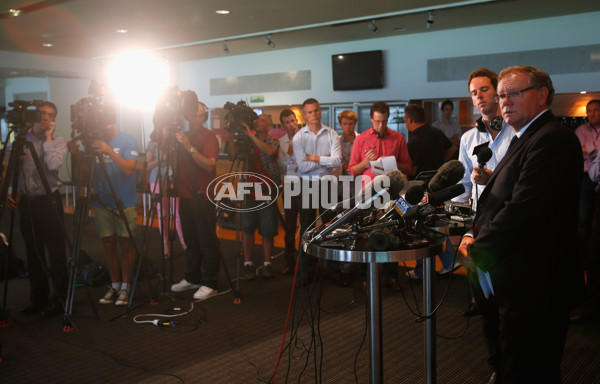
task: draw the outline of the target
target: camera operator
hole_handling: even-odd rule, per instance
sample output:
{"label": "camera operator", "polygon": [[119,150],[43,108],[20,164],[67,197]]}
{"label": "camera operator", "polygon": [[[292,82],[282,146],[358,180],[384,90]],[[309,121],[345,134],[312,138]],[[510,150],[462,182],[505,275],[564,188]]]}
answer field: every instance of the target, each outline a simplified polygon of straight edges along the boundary
{"label": "camera operator", "polygon": [[[130,237],[124,220],[126,220],[133,236],[137,222],[137,207],[138,203],[136,187],[135,170],[138,154],[136,141],[132,136],[115,128],[116,112],[111,108],[103,109],[99,133],[101,139],[96,139],[91,142],[91,148],[98,157],[95,165],[93,185],[94,193],[98,196],[94,203],[94,216],[98,232],[101,239],[109,266],[109,272],[112,284],[104,296],[99,300],[99,304],[109,304],[113,303],[118,306],[129,305],[129,288],[136,256],[133,241]],[[89,169],[81,162],[82,154],[77,148],[76,142],[72,140],[68,144],[75,166],[83,166],[84,174],[89,174]],[[120,217],[115,199],[121,200],[125,218]],[[99,161],[103,161],[106,167],[107,175],[103,173]],[[113,185],[116,196],[113,196],[109,186],[109,181]],[[117,248],[119,241],[122,255],[117,255]]]}
{"label": "camera operator", "polygon": [[[50,195],[46,192],[30,151],[25,148],[22,156],[18,192],[16,200],[9,194],[6,202],[11,209],[18,208],[20,219],[20,229],[25,242],[29,274],[30,292],[30,306],[21,311],[22,314],[31,315],[38,313],[44,318],[58,313],[62,311],[61,300],[66,298],[68,279],[66,260],[63,207],[59,189],[62,184],[58,176],[58,171],[62,164],[67,149],[65,139],[55,135],[57,108],[52,102],[44,102],[37,108],[42,118],[27,132],[27,141],[31,142],[38,156],[51,190]],[[48,275],[46,275],[45,251],[46,247],[49,255],[50,267]],[[51,278],[54,290],[51,297],[48,278]]]}
{"label": "camera operator", "polygon": [[205,299],[217,293],[220,256],[219,241],[216,234],[216,218],[215,207],[207,198],[205,192],[209,184],[216,176],[216,162],[219,151],[219,144],[216,135],[203,125],[208,119],[207,107],[202,103],[198,103],[197,107],[191,112],[185,113],[185,117],[189,124],[189,132],[176,132],[176,138],[180,145],[177,160],[179,177],[175,181],[180,200],[179,205],[179,212],[183,236],[186,244],[187,271],[184,278],[178,283],[172,285],[171,290],[175,292],[197,289],[193,297],[200,300]]}
{"label": "camera operator", "polygon": [[[254,245],[254,233],[257,227],[262,238],[264,261],[261,276],[266,279],[272,278],[271,255],[275,237],[278,233],[277,215],[276,214],[277,204],[273,203],[262,209],[244,212],[242,222],[244,255],[245,259],[244,265],[245,279],[250,280],[257,278],[257,270],[252,260],[252,252]],[[273,125],[272,120],[267,114],[261,114],[254,123],[255,136],[247,124],[243,123],[244,128],[243,132],[255,145],[251,147],[248,159],[248,170],[272,179],[276,185],[281,185],[280,169],[278,164],[279,140],[267,134]],[[258,206],[259,202],[255,201],[255,197],[252,193],[245,202],[245,208],[250,209]],[[248,182],[257,182],[261,181],[250,175]]]}

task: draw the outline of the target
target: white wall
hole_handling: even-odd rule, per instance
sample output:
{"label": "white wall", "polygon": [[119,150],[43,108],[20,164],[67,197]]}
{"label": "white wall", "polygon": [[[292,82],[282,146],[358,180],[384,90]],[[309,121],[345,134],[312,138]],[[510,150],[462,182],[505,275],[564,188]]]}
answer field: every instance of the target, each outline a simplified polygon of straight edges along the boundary
{"label": "white wall", "polygon": [[25,93],[44,92],[49,94],[48,78],[22,77],[24,78],[12,78],[6,79],[5,84],[5,95],[7,104],[14,101],[14,94]]}
{"label": "white wall", "polygon": [[101,73],[104,62],[100,60],[96,61],[64,57],[45,55],[38,55],[8,51],[0,51],[0,61],[5,68],[13,68],[20,73],[35,73],[37,70],[45,73],[56,73],[56,76],[86,78],[97,78]]}
{"label": "white wall", "polygon": [[[427,59],[522,51],[596,44],[600,35],[600,12],[476,27],[408,35],[294,49],[269,51],[260,53],[186,62],[180,64],[174,81],[183,89],[193,89],[199,97],[211,107],[220,107],[227,101],[249,100],[254,94],[245,94],[221,96],[209,96],[209,78],[251,75],[301,70],[311,70],[312,89],[308,91],[257,93],[265,96],[264,103],[253,103],[252,106],[298,104],[308,97],[315,97],[322,103],[335,103],[359,101],[450,98],[467,96],[466,81],[427,82]],[[333,90],[331,76],[331,54],[375,49],[384,49],[385,65],[385,88],[380,90],[342,92]],[[589,91],[600,90],[600,73],[584,73],[586,74],[556,75],[552,76],[557,92],[577,92],[583,88]],[[515,61],[515,65],[528,64]]]}

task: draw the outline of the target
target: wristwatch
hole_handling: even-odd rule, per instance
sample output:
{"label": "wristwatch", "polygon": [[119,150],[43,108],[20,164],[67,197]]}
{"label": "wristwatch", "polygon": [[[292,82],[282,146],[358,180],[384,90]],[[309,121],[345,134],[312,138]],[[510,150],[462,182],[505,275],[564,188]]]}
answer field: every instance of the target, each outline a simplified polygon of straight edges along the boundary
{"label": "wristwatch", "polygon": [[196,153],[196,151],[195,147],[191,147],[189,151],[190,154],[193,154],[195,151]]}

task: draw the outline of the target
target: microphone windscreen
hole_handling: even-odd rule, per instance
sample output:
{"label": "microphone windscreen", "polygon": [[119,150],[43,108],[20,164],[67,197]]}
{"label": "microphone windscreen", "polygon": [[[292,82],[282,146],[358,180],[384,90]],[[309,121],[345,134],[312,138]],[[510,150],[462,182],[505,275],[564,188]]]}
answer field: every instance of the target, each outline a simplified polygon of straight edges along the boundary
{"label": "microphone windscreen", "polygon": [[426,190],[425,182],[421,181],[413,181],[415,180],[409,182],[410,185],[408,187],[405,194],[405,199],[409,204],[413,205],[417,205],[422,200]]}
{"label": "microphone windscreen", "polygon": [[491,158],[493,154],[491,149],[488,147],[483,147],[477,154],[477,158],[478,164],[485,165]]}
{"label": "microphone windscreen", "polygon": [[390,181],[390,186],[389,191],[390,199],[394,200],[398,198],[400,192],[405,186],[407,182],[407,178],[401,171],[397,169],[392,169],[394,170],[389,170],[384,173],[385,176],[389,177]]}
{"label": "microphone windscreen", "polygon": [[429,191],[434,192],[438,191],[445,188],[456,184],[461,181],[464,175],[465,171],[465,167],[460,161],[456,160],[451,160],[441,166],[436,173],[432,178],[429,183],[428,187]]}
{"label": "microphone windscreen", "polygon": [[436,207],[441,205],[445,202],[464,193],[465,189],[463,184],[455,184],[437,191],[437,192],[428,195],[428,201],[432,206]]}

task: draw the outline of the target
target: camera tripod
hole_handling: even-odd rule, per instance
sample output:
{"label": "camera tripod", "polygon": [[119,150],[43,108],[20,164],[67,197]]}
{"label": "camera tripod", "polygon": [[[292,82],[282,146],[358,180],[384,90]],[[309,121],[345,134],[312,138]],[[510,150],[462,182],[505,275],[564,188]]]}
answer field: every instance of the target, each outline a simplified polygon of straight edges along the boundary
{"label": "camera tripod", "polygon": [[[116,207],[118,211],[112,213],[123,220],[124,225],[130,239],[137,261],[137,270],[131,281],[131,287],[128,304],[125,309],[125,315],[129,314],[135,295],[138,277],[143,264],[144,256],[139,250],[134,240],[133,234],[126,217],[122,201],[118,197],[108,174],[105,163],[99,153],[95,153],[91,147],[91,143],[84,142],[84,150],[81,154],[81,158],[77,180],[78,184],[74,222],[75,228],[74,241],[74,245],[72,249],[72,260],[69,279],[69,285],[67,299],[67,305],[65,312],[63,323],[65,332],[70,332],[73,328],[69,318],[72,312],[76,283],[77,268],[83,231],[83,225],[85,222],[94,196],[92,192],[95,174],[95,163],[98,164]],[[98,317],[93,301],[91,301],[96,317]]]}
{"label": "camera tripod", "polygon": [[[168,290],[173,281],[173,253],[168,260],[168,266],[165,246],[172,250],[174,246],[174,239],[176,231],[176,210],[179,204],[175,204],[175,210],[170,209],[177,195],[175,187],[175,181],[178,177],[177,170],[177,144],[174,137],[163,138],[163,134],[159,133],[158,142],[156,149],[157,173],[154,182],[154,188],[150,187],[151,202],[142,231],[142,241],[144,252],[148,252],[148,245],[154,220],[158,215],[159,225],[163,233],[159,230],[161,249],[161,272],[158,283],[152,291],[155,299],[159,283],[162,287],[161,295],[167,297],[171,302],[168,311],[172,310],[174,306],[183,307]],[[165,244],[164,232],[166,230],[167,244]],[[158,203],[161,203],[161,208],[159,213]]]}
{"label": "camera tripod", "polygon": [[[242,245],[242,226],[244,210],[246,206],[245,198],[241,203],[240,210],[236,216],[236,255],[241,261],[236,263],[236,281],[235,288],[233,292],[234,299],[234,303],[238,304],[241,303],[240,277],[241,273],[241,265],[244,265],[244,253]],[[245,182],[247,178],[248,166],[248,154],[246,150],[236,153],[229,171],[230,174],[235,174],[240,173],[241,177],[237,182]],[[236,184],[236,180],[231,183]]]}
{"label": "camera tripod", "polygon": [[[52,196],[53,194],[47,177],[44,171],[33,142],[27,140],[27,133],[32,124],[20,124],[11,132],[17,132],[10,155],[4,182],[0,191],[0,218],[3,216],[6,202],[8,197],[9,187],[13,188],[11,194],[12,199],[16,199],[19,191],[19,176],[23,168],[21,160],[26,154],[25,149],[29,150],[29,154],[33,162],[34,168],[42,184],[45,195],[40,195],[52,205],[50,210],[55,217],[54,224],[58,225],[59,236],[63,238],[69,249],[72,249],[71,242],[65,231],[64,222],[62,215],[62,203],[58,206],[57,198]],[[49,278],[51,275],[46,266],[44,255],[44,249],[37,249],[38,244],[34,241],[32,246],[35,247],[35,254],[40,258],[39,264],[46,278]],[[14,226],[14,217],[15,211],[11,209],[10,223],[7,252],[6,257],[6,267],[8,267],[8,258],[12,250],[12,242]],[[8,276],[5,276],[4,293],[2,307],[0,311],[0,324],[5,324],[7,313],[6,308],[6,304],[8,285]],[[57,282],[52,279],[52,285],[50,291],[57,300],[61,300],[56,289]],[[35,233],[35,226],[33,220],[31,223],[31,234],[34,240],[42,236]],[[8,142],[9,132],[3,150],[0,156],[0,165],[3,161]],[[31,218],[31,208],[30,203],[27,203],[28,213]],[[52,266],[54,270],[57,266]],[[54,231],[58,228],[52,228]],[[21,220],[27,219],[22,217]]]}

